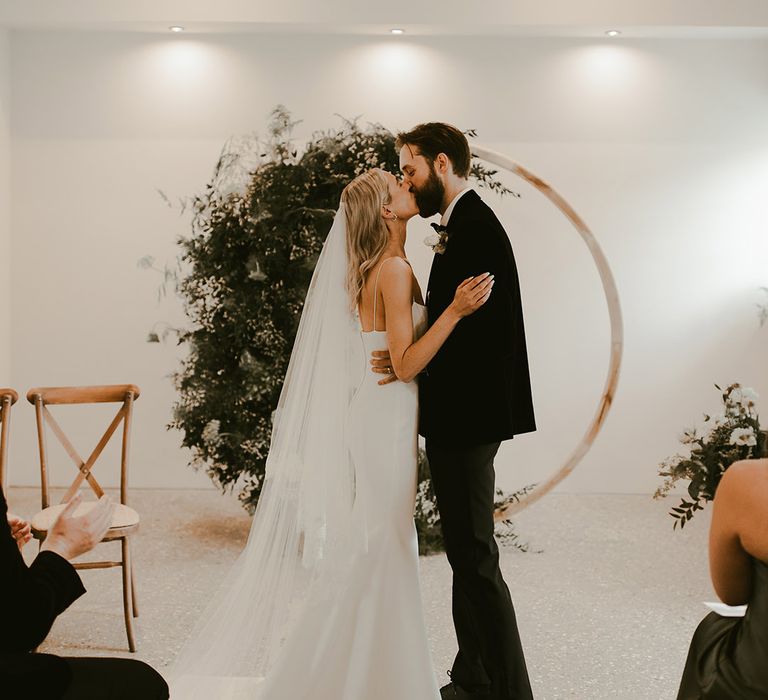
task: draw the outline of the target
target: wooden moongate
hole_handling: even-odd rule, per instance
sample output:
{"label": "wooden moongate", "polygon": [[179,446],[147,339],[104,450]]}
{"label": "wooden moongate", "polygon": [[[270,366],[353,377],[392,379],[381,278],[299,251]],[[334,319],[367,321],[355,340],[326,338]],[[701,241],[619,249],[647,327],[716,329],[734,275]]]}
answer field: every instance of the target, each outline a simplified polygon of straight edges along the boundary
{"label": "wooden moongate", "polygon": [[608,309],[611,329],[610,341],[611,345],[609,366],[603,391],[595,413],[581,440],[559,468],[525,497],[496,512],[495,520],[502,520],[507,518],[539,500],[570,474],[590,449],[602,427],[612,404],[618,382],[623,350],[623,323],[617,288],[607,260],[593,233],[568,202],[547,183],[508,157],[479,146],[472,145],[473,155],[522,178],[552,202],[571,224],[587,246],[599,273]]}

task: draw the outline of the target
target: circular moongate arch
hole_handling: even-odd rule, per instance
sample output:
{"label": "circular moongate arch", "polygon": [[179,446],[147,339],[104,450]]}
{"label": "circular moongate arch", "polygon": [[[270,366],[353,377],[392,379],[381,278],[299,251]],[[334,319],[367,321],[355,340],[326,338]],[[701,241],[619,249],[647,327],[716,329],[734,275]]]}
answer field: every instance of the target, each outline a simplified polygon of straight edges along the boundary
{"label": "circular moongate arch", "polygon": [[554,204],[573,226],[587,246],[599,273],[609,313],[611,332],[611,351],[606,381],[596,412],[579,444],[575,447],[562,465],[544,482],[540,484],[526,496],[496,513],[496,520],[507,518],[543,497],[572,472],[575,467],[588,452],[604,423],[613,401],[618,381],[623,349],[623,323],[617,289],[607,259],[590,229],[563,197],[544,181],[505,155],[472,144],[473,155],[518,176],[530,184]]}

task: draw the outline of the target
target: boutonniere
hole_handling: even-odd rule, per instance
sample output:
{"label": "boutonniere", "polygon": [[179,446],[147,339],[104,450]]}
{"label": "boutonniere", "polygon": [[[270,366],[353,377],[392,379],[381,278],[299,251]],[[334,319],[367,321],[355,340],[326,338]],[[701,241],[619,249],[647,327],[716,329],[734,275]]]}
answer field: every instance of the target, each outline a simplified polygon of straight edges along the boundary
{"label": "boutonniere", "polygon": [[432,249],[435,254],[442,254],[445,252],[448,240],[448,234],[447,227],[434,223],[430,223],[431,227],[436,231],[424,239],[424,243]]}

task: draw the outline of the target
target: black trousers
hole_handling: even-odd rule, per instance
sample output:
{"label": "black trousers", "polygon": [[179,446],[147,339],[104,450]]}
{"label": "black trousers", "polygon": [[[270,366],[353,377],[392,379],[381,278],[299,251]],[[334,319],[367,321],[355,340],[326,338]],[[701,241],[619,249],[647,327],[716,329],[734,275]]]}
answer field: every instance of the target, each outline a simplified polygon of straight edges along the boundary
{"label": "black trousers", "polygon": [[500,572],[498,546],[494,537],[493,509],[495,486],[494,458],[501,443],[467,447],[458,447],[435,443],[427,439],[426,450],[440,515],[447,556],[453,572],[453,588],[452,609],[459,650],[452,668],[451,680],[464,690],[497,700],[529,700],[533,698],[511,597]]}
{"label": "black trousers", "polygon": [[[30,654],[4,655],[0,667],[0,697],[29,700],[166,700],[170,694],[167,684],[157,671],[145,663],[134,659],[113,658],[61,657],[49,654],[28,653]],[[13,663],[15,656],[18,663]]]}

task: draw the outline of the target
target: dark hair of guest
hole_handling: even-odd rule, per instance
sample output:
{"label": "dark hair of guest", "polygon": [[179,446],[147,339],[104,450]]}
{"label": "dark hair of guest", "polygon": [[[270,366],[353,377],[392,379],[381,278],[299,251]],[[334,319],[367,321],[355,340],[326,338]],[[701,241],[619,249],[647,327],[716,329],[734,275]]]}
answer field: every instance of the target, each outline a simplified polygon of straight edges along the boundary
{"label": "dark hair of guest", "polygon": [[466,136],[457,128],[449,124],[437,122],[432,122],[418,125],[409,131],[397,133],[395,145],[398,151],[405,145],[417,147],[420,154],[433,163],[439,153],[444,153],[450,161],[456,175],[465,179],[469,176],[471,155],[469,146]]}

